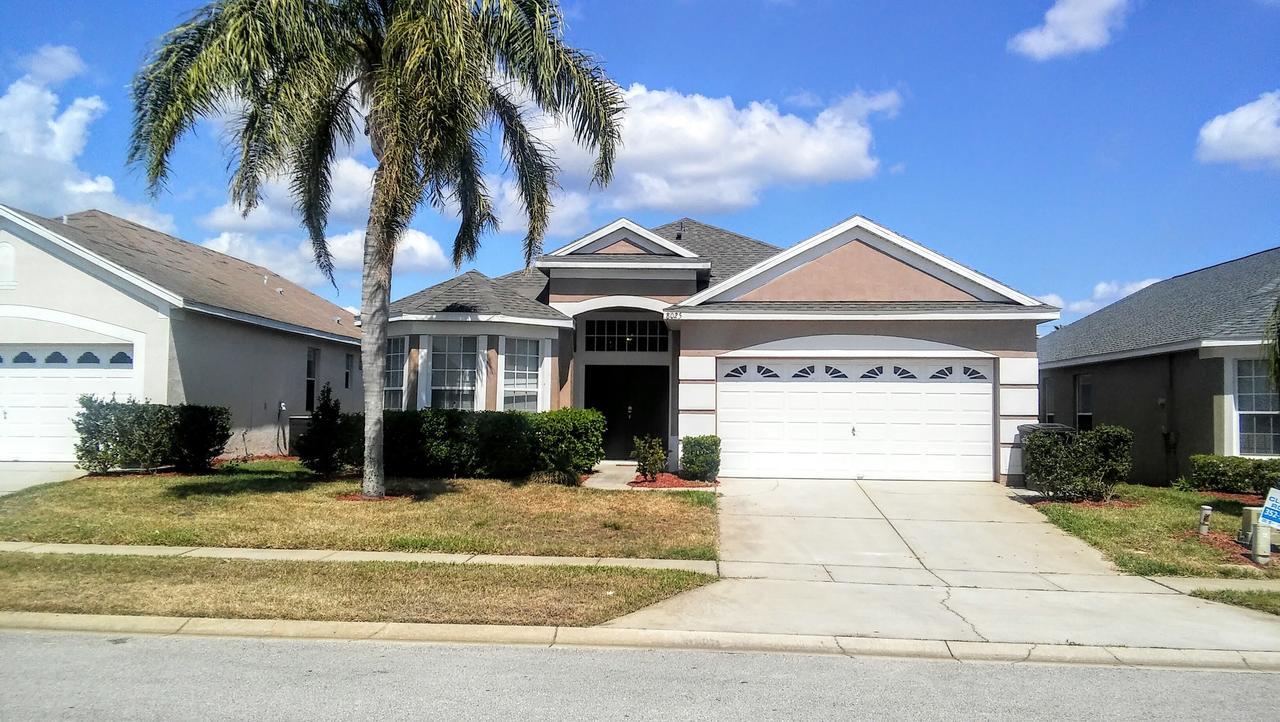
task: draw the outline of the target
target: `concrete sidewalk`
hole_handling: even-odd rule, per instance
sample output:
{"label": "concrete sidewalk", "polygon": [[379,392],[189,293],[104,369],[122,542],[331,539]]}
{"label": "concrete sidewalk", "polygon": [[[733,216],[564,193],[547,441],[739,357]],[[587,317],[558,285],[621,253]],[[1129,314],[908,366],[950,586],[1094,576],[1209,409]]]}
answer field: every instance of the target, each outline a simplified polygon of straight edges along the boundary
{"label": "concrete sidewalk", "polygon": [[939,641],[1280,651],[1280,622],[1272,615],[1185,596],[1193,588],[1212,588],[1216,580],[1165,582],[1118,574],[1098,551],[1053,526],[1008,489],[991,483],[758,480],[722,480],[720,572],[725,579],[606,623],[613,628],[898,638]]}
{"label": "concrete sidewalk", "polygon": [[356,562],[379,561],[430,563],[530,565],[617,566],[658,569],[674,569],[717,575],[717,561],[665,559],[462,554],[417,552],[346,551],[342,550],[280,549],[75,544],[0,541],[0,551],[40,554],[88,554],[296,561],[317,562]]}

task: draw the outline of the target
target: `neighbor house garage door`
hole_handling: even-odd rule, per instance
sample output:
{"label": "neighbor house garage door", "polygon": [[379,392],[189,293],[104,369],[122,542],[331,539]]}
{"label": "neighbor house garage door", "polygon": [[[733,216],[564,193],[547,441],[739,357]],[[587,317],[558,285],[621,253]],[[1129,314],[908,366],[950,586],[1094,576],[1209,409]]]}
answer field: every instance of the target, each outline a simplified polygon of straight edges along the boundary
{"label": "neighbor house garage door", "polygon": [[77,435],[71,420],[80,409],[78,401],[81,394],[93,394],[106,399],[114,397],[122,401],[139,393],[130,344],[92,346],[45,344],[2,344],[0,348],[0,461],[74,461]]}
{"label": "neighbor house garage door", "polygon": [[983,360],[930,359],[730,359],[717,361],[717,428],[722,441],[722,476],[854,479],[991,480],[994,475],[992,362]]}

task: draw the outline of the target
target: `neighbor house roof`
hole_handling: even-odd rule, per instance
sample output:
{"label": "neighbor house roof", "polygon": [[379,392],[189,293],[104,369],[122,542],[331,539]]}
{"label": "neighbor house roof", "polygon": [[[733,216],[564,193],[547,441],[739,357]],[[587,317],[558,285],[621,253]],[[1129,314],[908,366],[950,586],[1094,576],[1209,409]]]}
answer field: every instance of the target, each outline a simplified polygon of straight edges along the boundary
{"label": "neighbor house roof", "polygon": [[352,314],[268,269],[152,229],[98,210],[90,210],[67,215],[64,222],[9,208],[21,217],[181,299],[182,307],[244,321],[262,323],[285,330],[308,331],[357,341],[360,335]]}
{"label": "neighbor house roof", "polygon": [[1136,353],[1145,349],[1158,349],[1181,343],[1205,340],[1261,339],[1280,290],[1280,247],[1167,279],[1154,284],[1055,331],[1039,340],[1038,353],[1041,363],[1058,363],[1110,354]]}
{"label": "neighbor house roof", "polygon": [[472,270],[394,302],[390,306],[390,317],[436,316],[448,314],[507,317],[511,319],[528,319],[571,322],[569,318],[553,308],[521,293],[520,280],[505,276],[501,282],[491,279],[479,271]]}

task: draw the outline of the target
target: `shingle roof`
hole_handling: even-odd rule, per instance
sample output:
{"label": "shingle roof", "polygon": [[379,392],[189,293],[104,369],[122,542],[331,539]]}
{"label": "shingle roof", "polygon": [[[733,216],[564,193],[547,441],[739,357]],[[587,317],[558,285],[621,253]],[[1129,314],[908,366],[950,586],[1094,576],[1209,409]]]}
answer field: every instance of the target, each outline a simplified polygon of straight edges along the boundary
{"label": "shingle roof", "polygon": [[390,306],[391,316],[442,313],[454,313],[491,314],[527,318],[564,320],[568,318],[553,308],[523,295],[516,290],[518,284],[509,280],[505,283],[496,282],[478,271],[472,270],[394,302]]}
{"label": "shingle roof", "polygon": [[846,301],[824,302],[796,301],[729,301],[691,306],[671,307],[685,314],[694,315],[701,313],[801,313],[824,314],[881,313],[903,312],[910,313],[949,312],[996,313],[1021,313],[1031,311],[1048,311],[1057,309],[1049,305],[1029,306],[999,302],[977,301]]}
{"label": "shingle roof", "polygon": [[1261,338],[1280,289],[1280,247],[1161,281],[1099,310],[1040,339],[1037,351],[1041,362],[1057,362],[1102,354],[1132,351],[1168,344],[1202,339],[1225,338]]}
{"label": "shingle roof", "polygon": [[651,229],[655,233],[712,262],[709,283],[714,285],[778,253],[782,250],[768,243],[685,217]]}
{"label": "shingle roof", "polygon": [[39,225],[81,246],[91,252],[191,302],[352,339],[360,338],[352,314],[268,269],[183,240],[98,210],[90,210],[68,215],[64,223],[14,209],[10,209]]}

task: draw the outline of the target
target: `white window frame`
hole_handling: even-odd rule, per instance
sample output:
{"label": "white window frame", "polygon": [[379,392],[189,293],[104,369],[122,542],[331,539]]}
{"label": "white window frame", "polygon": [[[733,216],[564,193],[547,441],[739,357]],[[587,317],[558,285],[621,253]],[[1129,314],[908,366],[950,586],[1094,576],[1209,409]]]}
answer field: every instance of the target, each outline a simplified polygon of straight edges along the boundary
{"label": "white window frame", "polygon": [[400,394],[401,402],[397,410],[403,410],[406,406],[406,388],[408,380],[408,364],[409,352],[408,336],[392,336],[388,338],[388,346],[387,353],[384,354],[384,365],[386,356],[391,355],[390,350],[390,345],[393,340],[398,340],[403,342],[403,350],[398,353],[403,355],[403,359],[401,363],[401,383],[399,387],[391,386],[386,385],[386,371],[391,369],[388,365],[384,370],[383,379],[384,405],[385,407],[386,391],[392,391],[399,390]]}
{"label": "white window frame", "polygon": [[550,340],[545,338],[517,337],[500,336],[498,340],[499,356],[497,374],[497,409],[501,411],[507,410],[505,396],[506,387],[507,345],[508,339],[533,342],[537,344],[538,359],[537,364],[536,411],[544,411],[549,410],[549,352]]}
{"label": "white window frame", "polygon": [[1270,413],[1264,412],[1241,411],[1238,396],[1239,363],[1243,361],[1258,362],[1265,362],[1265,358],[1252,356],[1226,356],[1224,360],[1224,368],[1228,402],[1228,449],[1229,455],[1253,458],[1276,458],[1279,454],[1246,454],[1242,452],[1240,419],[1242,414],[1251,413]]}
{"label": "white window frame", "polygon": [[349,353],[345,353],[344,370],[344,389],[350,389],[351,382],[353,378],[355,367],[355,354]]}
{"label": "white window frame", "polygon": [[304,371],[304,392],[306,396],[304,403],[304,409],[309,413],[314,410],[318,400],[321,387],[319,383],[320,375],[320,365],[321,351],[319,347],[307,347],[306,367]]}
{"label": "white window frame", "polygon": [[1046,377],[1042,378],[1040,386],[1042,395],[1041,409],[1042,407],[1043,418],[1045,423],[1055,423],[1055,385],[1053,377]]}
{"label": "white window frame", "polygon": [[488,379],[487,354],[488,336],[468,334],[424,334],[419,336],[418,391],[419,408],[425,409],[431,408],[432,394],[432,339],[438,336],[446,336],[473,337],[476,342],[476,378],[472,410],[479,411],[485,410]]}

